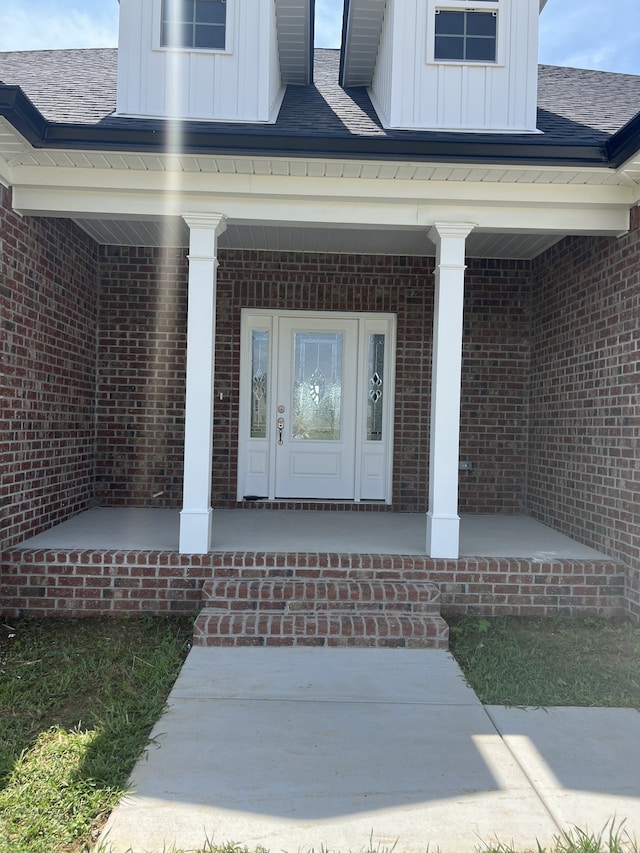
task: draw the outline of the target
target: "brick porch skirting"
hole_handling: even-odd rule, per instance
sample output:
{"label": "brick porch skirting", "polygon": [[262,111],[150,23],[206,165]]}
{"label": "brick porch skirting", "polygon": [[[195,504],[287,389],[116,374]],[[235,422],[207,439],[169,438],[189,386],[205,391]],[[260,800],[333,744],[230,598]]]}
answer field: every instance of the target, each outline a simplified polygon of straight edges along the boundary
{"label": "brick porch skirting", "polygon": [[201,607],[203,584],[210,579],[287,578],[317,580],[350,579],[354,580],[429,581],[439,587],[443,612],[471,612],[488,615],[612,615],[623,612],[630,603],[625,599],[626,567],[614,561],[552,560],[465,558],[457,560],[433,560],[426,557],[398,555],[314,553],[264,553],[230,552],[194,556],[168,552],[132,551],[51,551],[14,549],[3,553],[1,587],[4,616],[87,616],[98,615],[198,613]]}

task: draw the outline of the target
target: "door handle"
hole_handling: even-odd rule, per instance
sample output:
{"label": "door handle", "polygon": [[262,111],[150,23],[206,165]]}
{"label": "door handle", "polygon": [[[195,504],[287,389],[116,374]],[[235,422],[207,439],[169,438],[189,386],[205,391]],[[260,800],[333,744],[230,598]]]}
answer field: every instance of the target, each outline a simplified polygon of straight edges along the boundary
{"label": "door handle", "polygon": [[279,417],[277,420],[277,428],[279,434],[278,445],[283,445],[283,441],[282,436],[285,425],[284,417]]}

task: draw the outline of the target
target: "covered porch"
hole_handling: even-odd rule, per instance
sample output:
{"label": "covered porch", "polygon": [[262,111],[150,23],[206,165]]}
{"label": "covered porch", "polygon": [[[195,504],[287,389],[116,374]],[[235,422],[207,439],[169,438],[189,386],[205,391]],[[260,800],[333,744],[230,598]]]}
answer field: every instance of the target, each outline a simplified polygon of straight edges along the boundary
{"label": "covered porch", "polygon": [[[503,167],[487,168],[485,181],[464,168],[450,180],[448,168],[372,170],[371,177],[350,174],[347,163],[308,161],[299,177],[270,174],[261,179],[260,205],[244,185],[243,169],[256,170],[257,163],[203,155],[197,169],[230,170],[227,193],[220,194],[208,178],[166,196],[162,180],[153,186],[166,202],[162,209],[143,187],[110,189],[108,217],[104,191],[15,187],[15,209],[24,215],[72,218],[98,247],[97,394],[87,441],[95,441],[94,457],[87,456],[87,505],[163,507],[168,514],[156,533],[127,547],[192,556],[238,551],[412,554],[438,561],[474,556],[536,559],[536,554],[573,558],[575,552],[544,544],[551,531],[496,531],[460,514],[538,511],[544,495],[581,488],[561,467],[552,480],[544,469],[549,454],[532,389],[532,262],[568,234],[619,234],[629,227],[628,209],[613,191],[603,206],[596,172],[585,177],[586,184],[556,187],[554,169],[535,188],[526,167],[515,176]],[[383,394],[394,399],[382,419],[387,454],[375,470],[383,484],[373,498],[356,479],[372,460],[364,452],[366,394],[359,395],[343,433],[356,448],[335,465],[357,481],[344,491],[323,494],[317,484],[297,491],[276,485],[290,448],[305,445],[291,428],[291,382],[285,399],[275,396],[274,387],[296,361],[282,334],[263,365],[253,372],[251,339],[243,334],[243,312],[256,315],[255,334],[274,337],[275,324],[301,315],[363,325],[370,341],[385,338]],[[283,501],[305,499],[383,500],[394,512],[349,512],[337,523],[337,514],[284,517],[257,512],[255,526],[247,510],[221,518],[220,513],[255,497]],[[242,439],[254,382],[268,394],[262,435]],[[344,355],[344,365],[359,364],[354,388],[368,389],[366,363],[367,339],[354,333],[353,359]],[[109,550],[123,548],[120,531],[85,545]],[[266,483],[255,487],[242,472],[256,467]],[[260,460],[246,445],[260,440],[267,448]],[[392,331],[372,326],[384,317],[395,318]],[[41,539],[33,547],[50,547],[50,539]],[[182,502],[181,514],[167,511]]]}

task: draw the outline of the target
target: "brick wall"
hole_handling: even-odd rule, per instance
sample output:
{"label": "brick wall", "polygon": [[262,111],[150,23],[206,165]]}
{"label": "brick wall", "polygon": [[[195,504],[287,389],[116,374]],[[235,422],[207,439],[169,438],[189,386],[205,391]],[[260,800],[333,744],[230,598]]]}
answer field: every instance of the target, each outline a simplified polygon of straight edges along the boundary
{"label": "brick wall", "polygon": [[180,506],[182,497],[187,291],[187,266],[183,249],[162,251],[146,248],[100,247],[100,293],[97,428],[96,496],[101,505]]}
{"label": "brick wall", "polygon": [[619,239],[567,238],[533,263],[532,351],[528,501],[532,516],[624,562],[629,568],[628,596],[631,609],[640,617],[640,470],[637,463],[640,414],[639,384],[640,318],[640,208],[633,209],[631,233]]}
{"label": "brick wall", "polygon": [[[221,251],[218,284],[215,425],[213,467],[213,493],[216,506],[236,506],[240,309],[246,307],[316,310],[397,312],[398,340],[393,508],[402,511],[426,511],[431,335],[433,300],[433,259]],[[179,506],[181,496],[186,292],[187,268],[178,251],[164,256],[154,250],[106,247],[101,251],[100,371],[98,418],[98,498],[103,505]],[[475,463],[474,472],[461,474],[461,507],[464,512],[520,512],[524,505],[528,353],[528,265],[522,262],[471,261],[468,273],[463,381],[462,455]]]}
{"label": "brick wall", "polygon": [[5,548],[77,513],[91,504],[94,494],[94,419],[97,293],[97,261],[95,245],[69,221],[18,217],[11,210],[9,191],[0,185],[0,297],[2,308],[1,344],[3,367],[0,376],[2,405],[0,423],[3,436],[0,485],[2,538]]}
{"label": "brick wall", "polygon": [[461,433],[460,458],[473,462],[473,471],[460,473],[459,509],[463,513],[489,513],[518,514],[526,510],[526,459],[528,432],[529,347],[530,265],[524,261],[469,260],[466,276],[461,411]]}

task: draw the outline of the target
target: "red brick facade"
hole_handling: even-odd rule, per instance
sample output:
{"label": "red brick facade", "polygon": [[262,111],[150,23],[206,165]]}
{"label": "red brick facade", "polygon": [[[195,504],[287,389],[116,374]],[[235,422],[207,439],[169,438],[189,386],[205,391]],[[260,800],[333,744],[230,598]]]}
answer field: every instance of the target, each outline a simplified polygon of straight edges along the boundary
{"label": "red brick facade", "polygon": [[638,465],[640,441],[640,208],[633,209],[631,233],[619,239],[568,238],[534,261],[532,275],[530,439],[529,443],[528,506],[530,514],[548,524],[623,561],[629,568],[628,605],[640,616],[640,469]]}
{"label": "red brick facade", "polygon": [[97,432],[96,494],[99,505],[180,506],[182,497],[187,291],[187,267],[184,250],[163,253],[152,248],[102,247],[100,253],[100,312],[98,325]]}
{"label": "red brick facade", "polygon": [[10,192],[0,185],[0,303],[2,307],[0,391],[2,444],[0,493],[3,548],[52,526],[90,506],[94,498],[95,438],[95,385],[98,252],[94,243],[72,223],[62,220],[18,217],[10,210]]}

